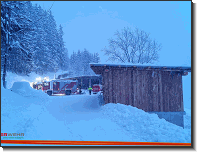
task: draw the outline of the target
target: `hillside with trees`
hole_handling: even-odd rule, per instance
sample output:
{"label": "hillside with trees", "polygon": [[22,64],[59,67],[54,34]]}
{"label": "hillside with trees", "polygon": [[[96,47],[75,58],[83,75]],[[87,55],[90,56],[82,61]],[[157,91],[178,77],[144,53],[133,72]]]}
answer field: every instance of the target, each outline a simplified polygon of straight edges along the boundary
{"label": "hillside with trees", "polygon": [[41,74],[48,72],[54,72],[59,69],[66,70],[68,69],[68,52],[65,46],[63,39],[63,32],[61,24],[57,29],[56,21],[50,10],[43,10],[40,6],[34,5],[29,1],[2,1],[1,4],[1,65],[1,69],[4,69],[4,71],[10,71],[15,73],[20,74],[26,75],[32,72],[35,72]]}

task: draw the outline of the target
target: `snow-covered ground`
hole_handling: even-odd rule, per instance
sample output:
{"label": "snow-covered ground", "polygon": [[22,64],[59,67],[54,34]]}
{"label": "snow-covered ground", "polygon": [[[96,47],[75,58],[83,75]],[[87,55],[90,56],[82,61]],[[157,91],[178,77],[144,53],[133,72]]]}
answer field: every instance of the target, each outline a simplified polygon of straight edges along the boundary
{"label": "snow-covered ground", "polygon": [[[34,90],[26,85],[24,84],[20,90],[16,91],[9,89],[4,89],[1,84],[1,133],[24,133],[24,140],[58,140],[103,141],[126,141],[149,142],[174,142],[191,143],[191,111],[192,110],[185,108],[186,114],[184,117],[185,129],[168,122],[163,119],[159,119],[156,114],[149,114],[141,110],[134,107],[121,104],[107,104],[103,106],[99,106],[99,94],[93,95],[83,94],[85,95],[55,96],[49,96],[40,90]],[[10,86],[15,81],[23,80],[32,82],[35,77],[35,75],[28,77],[20,77],[13,74],[12,75],[13,80],[8,82]],[[31,92],[31,94],[27,94],[27,92]],[[7,146],[8,144],[1,144]]]}

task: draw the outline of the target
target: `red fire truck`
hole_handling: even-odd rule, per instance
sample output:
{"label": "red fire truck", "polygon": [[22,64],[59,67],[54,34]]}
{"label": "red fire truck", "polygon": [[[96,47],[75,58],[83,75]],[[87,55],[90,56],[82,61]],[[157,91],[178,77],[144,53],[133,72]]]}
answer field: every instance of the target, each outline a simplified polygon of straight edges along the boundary
{"label": "red fire truck", "polygon": [[66,80],[60,79],[56,79],[54,80],[43,82],[43,85],[42,90],[46,92],[49,95],[68,95],[73,94],[77,92],[77,88],[78,82],[77,80]]}
{"label": "red fire truck", "polygon": [[47,90],[51,89],[50,88],[50,81],[44,81],[42,84],[42,91],[47,92]]}
{"label": "red fire truck", "polygon": [[33,82],[33,87],[32,85],[33,88],[38,90],[42,89],[42,82]]}

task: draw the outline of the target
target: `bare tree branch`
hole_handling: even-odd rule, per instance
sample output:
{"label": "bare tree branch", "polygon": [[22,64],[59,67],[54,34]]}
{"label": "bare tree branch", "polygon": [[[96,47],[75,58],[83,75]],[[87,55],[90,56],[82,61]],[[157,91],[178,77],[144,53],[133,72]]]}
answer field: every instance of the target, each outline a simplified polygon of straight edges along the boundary
{"label": "bare tree branch", "polygon": [[158,44],[154,39],[154,41],[149,37],[150,35],[144,31],[140,30],[137,28],[133,31],[128,27],[126,28],[124,28],[121,32],[117,31],[115,32],[115,36],[116,38],[109,39],[109,49],[106,48],[101,51],[104,51],[106,55],[108,55],[110,60],[115,61],[119,61],[124,63],[126,62],[135,63],[139,63],[143,64],[146,63],[150,63],[154,61],[158,60],[158,51],[162,50],[161,49],[161,44]]}

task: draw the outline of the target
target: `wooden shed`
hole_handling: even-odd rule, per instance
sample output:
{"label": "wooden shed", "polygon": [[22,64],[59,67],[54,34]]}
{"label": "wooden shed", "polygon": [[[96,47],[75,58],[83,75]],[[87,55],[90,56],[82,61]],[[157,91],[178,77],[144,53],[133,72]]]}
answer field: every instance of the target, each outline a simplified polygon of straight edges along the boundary
{"label": "wooden shed", "polygon": [[184,112],[183,100],[182,77],[183,76],[188,74],[188,72],[191,72],[191,67],[154,66],[130,65],[103,64],[90,64],[93,71],[97,74],[101,74],[102,76],[103,94],[105,103],[119,103],[136,107],[143,110],[147,112],[152,112],[161,114],[166,116],[166,114],[160,112]]}

